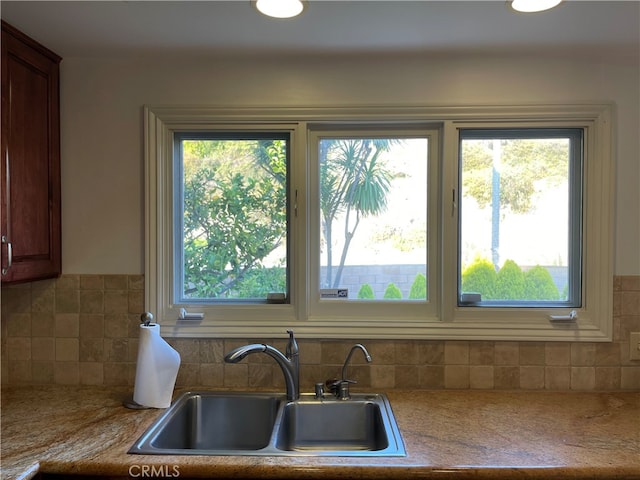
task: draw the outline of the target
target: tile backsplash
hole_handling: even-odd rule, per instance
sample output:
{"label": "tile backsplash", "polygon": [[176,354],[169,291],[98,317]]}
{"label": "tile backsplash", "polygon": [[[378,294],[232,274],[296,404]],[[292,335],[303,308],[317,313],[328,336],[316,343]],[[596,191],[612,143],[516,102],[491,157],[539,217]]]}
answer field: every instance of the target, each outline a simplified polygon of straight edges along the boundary
{"label": "tile backsplash", "polygon": [[[363,388],[388,389],[512,389],[535,390],[640,390],[640,361],[629,360],[629,332],[640,331],[640,276],[616,276],[614,280],[614,338],[612,343],[395,340],[363,340],[374,361],[368,365],[356,351],[348,373]],[[1,288],[1,381],[7,384],[133,385],[136,364],[139,318],[144,308],[144,278],[140,275],[64,275],[60,278]],[[180,352],[182,360],[177,385],[185,387],[284,388],[283,376],[274,361],[265,355],[251,355],[240,364],[230,365],[223,362],[224,353],[239,345],[257,341],[242,339],[167,339]],[[301,366],[301,390],[312,391],[315,383],[339,376],[344,359],[353,341],[300,339],[299,343]],[[287,339],[261,339],[283,349]]]}

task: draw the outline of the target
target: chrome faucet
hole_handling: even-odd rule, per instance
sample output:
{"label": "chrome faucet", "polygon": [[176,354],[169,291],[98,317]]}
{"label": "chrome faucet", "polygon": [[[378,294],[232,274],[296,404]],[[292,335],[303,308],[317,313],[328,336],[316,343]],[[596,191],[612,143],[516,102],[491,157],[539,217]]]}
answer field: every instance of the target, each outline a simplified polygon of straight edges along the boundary
{"label": "chrome faucet", "polygon": [[286,356],[282,354],[278,349],[266,344],[250,344],[239,347],[226,354],[224,358],[225,362],[230,363],[238,363],[251,353],[265,353],[275,359],[284,374],[287,394],[287,399],[291,401],[299,399],[300,395],[299,384],[299,352],[297,343],[292,330],[286,330],[289,335],[289,340],[286,349]]}
{"label": "chrome faucet", "polygon": [[361,344],[355,344],[351,349],[348,354],[342,368],[342,376],[341,380],[335,381],[327,381],[327,385],[332,393],[334,393],[337,398],[341,400],[347,400],[351,398],[349,389],[349,385],[358,382],[348,379],[346,375],[347,368],[353,354],[358,349],[362,351],[368,364],[371,363],[372,359],[366,348]]}

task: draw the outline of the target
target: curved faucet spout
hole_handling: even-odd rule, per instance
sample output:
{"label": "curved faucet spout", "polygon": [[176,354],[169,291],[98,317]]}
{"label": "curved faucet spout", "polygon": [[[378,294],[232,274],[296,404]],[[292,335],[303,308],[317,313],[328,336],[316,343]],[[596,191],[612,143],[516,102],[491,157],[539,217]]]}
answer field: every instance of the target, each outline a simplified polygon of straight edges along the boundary
{"label": "curved faucet spout", "polygon": [[224,361],[228,363],[238,363],[251,353],[255,353],[264,352],[267,346],[263,344],[250,344],[248,345],[242,346],[235,349],[230,352],[224,357]]}
{"label": "curved faucet spout", "polygon": [[293,332],[289,332],[290,336],[290,345],[287,346],[287,357],[275,348],[266,344],[250,344],[236,348],[225,355],[224,361],[228,363],[238,363],[250,354],[255,353],[264,353],[272,357],[278,364],[284,374],[288,400],[297,400],[299,397],[299,366],[297,345],[293,336]]}
{"label": "curved faucet spout", "polygon": [[354,344],[347,356],[342,369],[342,380],[347,380],[346,374],[346,370],[350,360],[354,352],[359,348],[363,353],[367,362],[367,363],[371,363],[372,359],[369,353],[365,347],[361,344]]}

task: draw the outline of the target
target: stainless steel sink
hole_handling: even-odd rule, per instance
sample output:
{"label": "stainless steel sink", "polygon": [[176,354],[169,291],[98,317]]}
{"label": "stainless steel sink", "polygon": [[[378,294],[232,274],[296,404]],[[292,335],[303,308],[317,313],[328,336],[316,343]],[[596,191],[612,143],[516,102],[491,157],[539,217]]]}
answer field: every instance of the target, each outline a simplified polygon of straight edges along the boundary
{"label": "stainless steel sink", "polygon": [[349,400],[338,400],[332,397],[317,399],[312,394],[302,394],[298,400],[288,401],[282,394],[235,392],[187,392],[180,396],[131,447],[128,454],[200,455],[365,456],[406,456],[404,445],[387,397],[383,394],[353,394]]}
{"label": "stainless steel sink", "polygon": [[343,451],[383,451],[389,447],[389,436],[387,432],[392,426],[384,422],[380,403],[375,396],[346,400],[345,401],[335,400],[330,401],[309,399],[290,402],[285,405],[276,440],[276,447],[286,451],[319,452]]}

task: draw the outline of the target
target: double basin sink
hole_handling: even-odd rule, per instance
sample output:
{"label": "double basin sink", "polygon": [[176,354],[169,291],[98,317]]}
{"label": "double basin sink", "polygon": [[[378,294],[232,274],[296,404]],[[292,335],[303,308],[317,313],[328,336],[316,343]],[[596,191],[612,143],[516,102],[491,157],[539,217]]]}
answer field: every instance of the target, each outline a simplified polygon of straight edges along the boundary
{"label": "double basin sink", "polygon": [[352,394],[349,400],[341,400],[331,397],[317,398],[311,394],[302,394],[298,400],[287,400],[284,395],[274,393],[193,391],[182,394],[131,447],[128,453],[139,454],[184,455],[331,456],[406,456],[404,445],[387,397],[383,394]]}

